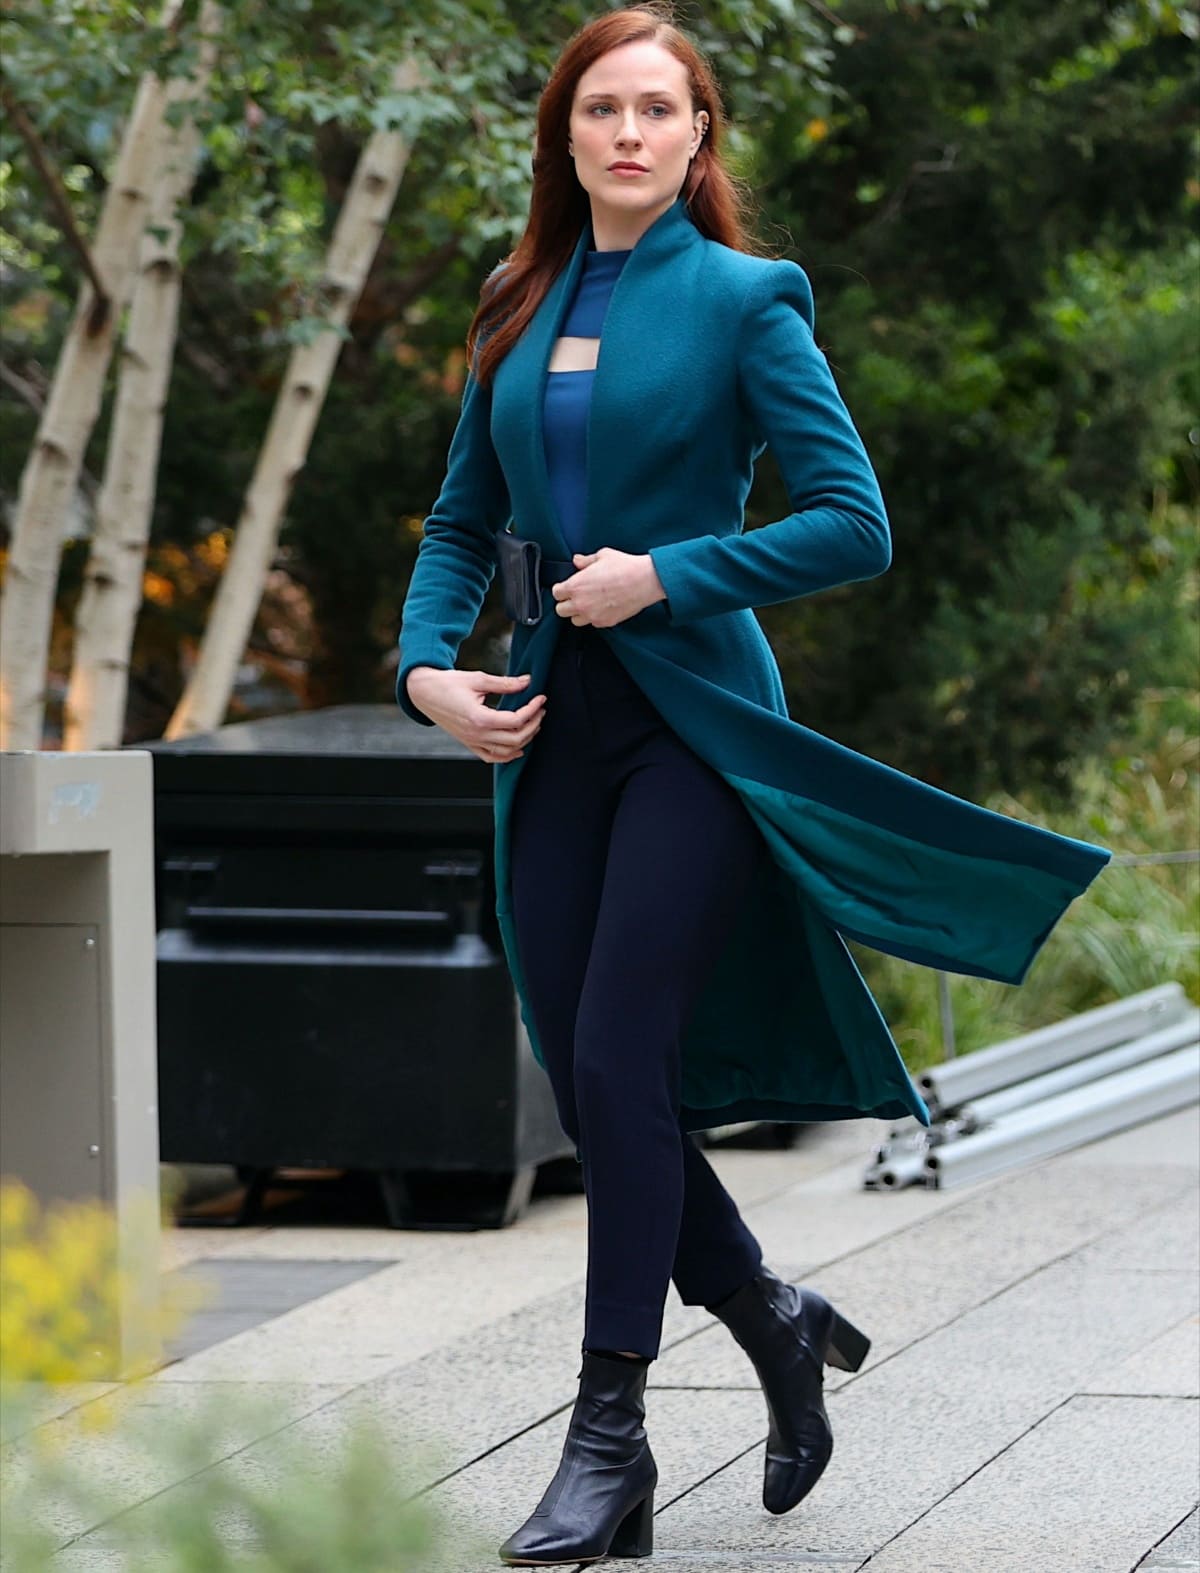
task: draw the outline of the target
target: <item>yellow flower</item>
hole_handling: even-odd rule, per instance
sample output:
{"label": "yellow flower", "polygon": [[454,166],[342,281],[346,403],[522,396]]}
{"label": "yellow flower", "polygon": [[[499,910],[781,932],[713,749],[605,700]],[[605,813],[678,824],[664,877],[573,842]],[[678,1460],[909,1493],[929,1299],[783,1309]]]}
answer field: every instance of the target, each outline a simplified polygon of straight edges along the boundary
{"label": "yellow flower", "polygon": [[[127,1369],[153,1368],[163,1341],[172,1336],[196,1302],[197,1292],[159,1298],[122,1259],[124,1252],[113,1211],[99,1201],[59,1202],[43,1213],[35,1196],[19,1182],[5,1182],[0,1189],[0,1382],[110,1380],[117,1360],[118,1330],[122,1333]],[[123,1218],[123,1238],[154,1251],[162,1221],[156,1198],[132,1199]]]}

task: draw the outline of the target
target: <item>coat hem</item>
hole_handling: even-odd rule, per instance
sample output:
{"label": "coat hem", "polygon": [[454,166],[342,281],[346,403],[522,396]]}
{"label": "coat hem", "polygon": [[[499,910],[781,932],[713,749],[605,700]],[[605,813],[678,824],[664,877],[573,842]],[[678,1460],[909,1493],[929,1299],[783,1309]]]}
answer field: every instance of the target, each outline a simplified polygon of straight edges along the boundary
{"label": "coat hem", "polygon": [[914,1116],[925,1128],[933,1124],[928,1110],[922,1102],[918,1110],[898,1097],[867,1109],[839,1104],[793,1104],[760,1099],[741,1099],[714,1109],[681,1105],[680,1122],[688,1132],[746,1121],[773,1123],[822,1123],[851,1119],[876,1119],[895,1120]]}

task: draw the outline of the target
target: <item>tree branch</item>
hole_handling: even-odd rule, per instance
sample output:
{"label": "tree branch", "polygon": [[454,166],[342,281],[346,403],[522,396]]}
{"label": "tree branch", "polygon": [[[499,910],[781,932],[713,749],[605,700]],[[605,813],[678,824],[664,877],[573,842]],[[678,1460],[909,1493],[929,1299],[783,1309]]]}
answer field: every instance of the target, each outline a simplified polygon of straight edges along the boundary
{"label": "tree branch", "polygon": [[48,153],[31,119],[6,82],[0,77],[0,101],[26,146],[34,165],[41,177],[68,242],[77,255],[95,293],[89,323],[89,331],[94,334],[104,326],[111,308],[111,297],[100,275],[86,240],[78,226],[68,198]]}
{"label": "tree branch", "polygon": [[[45,404],[45,394],[32,382],[22,377],[4,362],[0,361],[0,381],[26,403],[36,414],[41,415]],[[95,503],[99,488],[98,480],[81,464],[79,475],[79,488],[91,504]]]}

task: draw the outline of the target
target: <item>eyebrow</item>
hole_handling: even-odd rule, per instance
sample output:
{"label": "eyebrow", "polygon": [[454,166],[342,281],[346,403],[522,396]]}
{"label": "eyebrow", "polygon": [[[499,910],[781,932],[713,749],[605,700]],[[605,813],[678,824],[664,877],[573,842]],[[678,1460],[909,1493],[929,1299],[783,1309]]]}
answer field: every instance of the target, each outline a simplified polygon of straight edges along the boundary
{"label": "eyebrow", "polygon": [[[643,98],[668,98],[674,100],[676,95],[669,89],[651,89],[643,92],[637,96]],[[604,99],[620,96],[613,92],[597,92],[584,95],[583,102],[593,99]]]}

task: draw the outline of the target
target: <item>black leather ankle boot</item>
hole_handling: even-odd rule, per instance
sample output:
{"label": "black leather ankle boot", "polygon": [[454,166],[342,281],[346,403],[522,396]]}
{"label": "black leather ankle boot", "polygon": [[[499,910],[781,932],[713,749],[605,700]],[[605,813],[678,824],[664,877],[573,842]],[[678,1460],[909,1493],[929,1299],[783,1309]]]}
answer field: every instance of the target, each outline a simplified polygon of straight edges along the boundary
{"label": "black leather ankle boot", "polygon": [[643,1424],[647,1364],[583,1351],[579,1388],[558,1469],[533,1514],[500,1548],[499,1557],[505,1564],[540,1566],[596,1560],[606,1557],[645,1557],[652,1553],[653,1501],[657,1470]]}
{"label": "black leather ankle boot", "polygon": [[762,1503],[770,1512],[781,1515],[797,1505],[813,1488],[832,1456],[833,1438],[823,1399],[823,1365],[827,1363],[848,1371],[860,1369],[871,1341],[843,1317],[817,1292],[788,1284],[764,1266],[750,1281],[729,1298],[707,1309],[725,1323],[754,1365],[763,1388],[769,1419]]}

